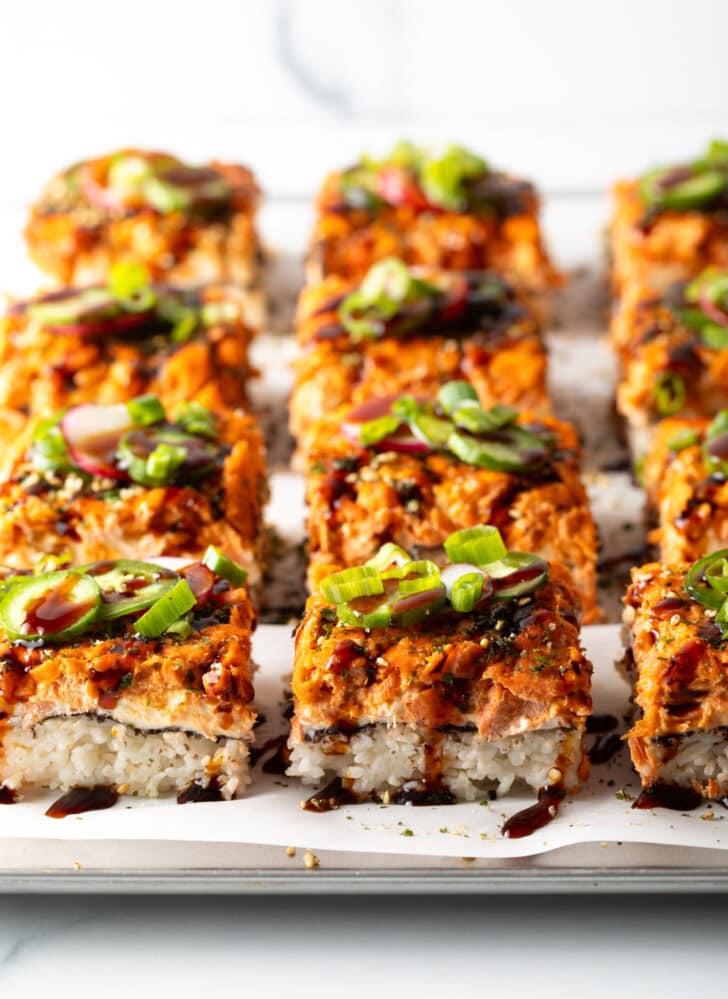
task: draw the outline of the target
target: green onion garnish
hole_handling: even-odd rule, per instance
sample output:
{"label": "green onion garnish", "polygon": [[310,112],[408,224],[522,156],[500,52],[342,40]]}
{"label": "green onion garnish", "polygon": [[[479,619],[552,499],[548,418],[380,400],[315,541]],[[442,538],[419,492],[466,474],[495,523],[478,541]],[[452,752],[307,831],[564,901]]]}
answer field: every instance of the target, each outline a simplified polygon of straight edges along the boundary
{"label": "green onion garnish", "polygon": [[30,455],[33,466],[38,472],[66,472],[75,469],[75,465],[69,458],[66,441],[60,426],[62,415],[43,420],[39,423],[34,433],[30,450]]}
{"label": "green onion garnish", "polygon": [[135,423],[144,427],[165,420],[165,411],[158,397],[153,395],[145,395],[127,401],[126,406],[130,416]]}
{"label": "green onion garnish", "polygon": [[366,565],[346,569],[330,575],[321,580],[320,588],[325,599],[332,603],[339,604],[347,603],[360,597],[384,594],[384,587],[380,573],[375,567]]}
{"label": "green onion garnish", "polygon": [[148,638],[155,638],[161,636],[167,629],[191,610],[196,605],[196,597],[185,579],[180,579],[177,583],[153,604],[136,622],[136,629],[138,633]]}
{"label": "green onion garnish", "polygon": [[226,557],[219,549],[211,544],[207,549],[202,559],[202,563],[208,567],[212,572],[236,586],[241,586],[247,579],[247,571],[238,563]]}
{"label": "green onion garnish", "polygon": [[167,483],[174,477],[174,473],[184,464],[188,453],[185,448],[178,445],[162,442],[153,450],[146,460],[145,470],[148,481],[157,484],[163,485]]}
{"label": "green onion garnish", "polygon": [[476,390],[469,382],[463,381],[451,381],[442,386],[438,394],[438,401],[445,413],[452,415],[462,403],[471,401],[477,403],[478,397]]}
{"label": "green onion garnish", "polygon": [[494,562],[503,558],[507,553],[507,549],[497,528],[488,525],[462,529],[452,534],[445,540],[444,545],[447,555],[452,563],[467,563],[479,566]]}
{"label": "green onion garnish", "polygon": [[657,411],[662,416],[674,415],[682,409],[685,404],[687,396],[685,383],[682,377],[674,372],[664,371],[659,373],[655,380],[653,388]]}
{"label": "green onion garnish", "polygon": [[699,436],[696,430],[689,428],[682,428],[674,433],[668,440],[668,448],[673,452],[678,453],[698,443]]}
{"label": "green onion garnish", "polygon": [[457,579],[453,585],[450,600],[455,611],[466,613],[470,612],[482,595],[484,578],[481,572],[465,573]]}
{"label": "green onion garnish", "polygon": [[400,425],[400,421],[398,417],[393,415],[387,415],[368,421],[362,424],[359,431],[359,436],[361,444],[366,447],[373,445],[396,432]]}
{"label": "green onion garnish", "polygon": [[114,297],[125,304],[129,303],[133,304],[141,299],[146,301],[151,291],[149,286],[150,280],[149,272],[144,265],[137,263],[117,263],[110,267],[108,285],[109,290]]}
{"label": "green onion garnish", "polygon": [[208,408],[195,401],[178,404],[174,411],[174,421],[186,431],[191,434],[213,438],[217,437],[216,415]]}
{"label": "green onion garnish", "polygon": [[459,406],[453,413],[453,419],[458,426],[473,433],[487,433],[491,431],[515,424],[518,416],[518,411],[510,407],[499,405],[494,406],[488,411],[479,406],[465,403]]}
{"label": "green onion garnish", "polygon": [[411,563],[412,559],[404,549],[394,543],[388,542],[381,546],[375,555],[365,563],[367,567],[373,568],[380,572],[390,568],[392,565],[399,566],[403,566],[407,563]]}

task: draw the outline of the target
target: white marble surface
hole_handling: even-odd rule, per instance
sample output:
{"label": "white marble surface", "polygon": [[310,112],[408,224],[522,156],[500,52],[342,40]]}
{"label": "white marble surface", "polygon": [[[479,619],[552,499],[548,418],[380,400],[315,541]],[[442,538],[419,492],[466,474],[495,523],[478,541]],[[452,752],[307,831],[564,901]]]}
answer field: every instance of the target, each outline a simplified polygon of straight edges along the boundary
{"label": "white marble surface", "polygon": [[311,898],[66,898],[35,896],[0,898],[0,993],[7,998],[44,996],[107,999],[128,995],[191,997],[227,996],[370,999],[374,996],[426,998],[483,995],[545,999],[586,995],[593,999],[627,999],[648,996],[723,995],[721,961],[728,925],[728,910],[721,898],[638,898],[627,903],[617,898],[465,899]]}

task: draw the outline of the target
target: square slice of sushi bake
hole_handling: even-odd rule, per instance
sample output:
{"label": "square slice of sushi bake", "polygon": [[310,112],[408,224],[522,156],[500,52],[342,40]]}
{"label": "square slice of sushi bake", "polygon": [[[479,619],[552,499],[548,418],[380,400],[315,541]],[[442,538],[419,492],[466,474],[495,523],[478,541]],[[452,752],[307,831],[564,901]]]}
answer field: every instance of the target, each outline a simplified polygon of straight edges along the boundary
{"label": "square slice of sushi bake", "polygon": [[443,541],[455,530],[485,523],[497,526],[509,548],[535,552],[569,568],[582,598],[585,623],[596,620],[596,529],[580,474],[580,450],[576,430],[570,425],[500,405],[484,410],[470,382],[448,382],[431,402],[408,395],[372,399],[356,407],[344,406],[319,422],[312,432],[307,471],[309,582],[313,590],[322,574],[366,561],[387,541],[439,563],[444,557]]}
{"label": "square slice of sushi bake", "polygon": [[375,265],[359,285],[334,276],[301,292],[297,314],[297,332],[302,355],[297,362],[296,381],[291,399],[290,427],[305,451],[305,433],[313,422],[342,404],[399,392],[435,394],[443,383],[457,379],[471,380],[484,406],[499,402],[524,407],[540,413],[551,411],[546,386],[547,359],[538,321],[529,305],[501,278],[489,272],[458,273],[409,267],[394,257]]}
{"label": "square slice of sushi bake", "polygon": [[648,500],[648,512],[656,524],[650,539],[658,545],[661,560],[669,564],[691,562],[728,544],[728,410],[721,410],[713,420],[667,419],[658,425],[644,468],[644,479]]}
{"label": "square slice of sushi bake", "polygon": [[630,642],[625,660],[639,714],[628,735],[631,757],[645,789],[635,807],[662,805],[682,810],[697,805],[701,798],[723,798],[728,792],[728,549],[720,550],[695,562],[678,564],[652,563],[632,570],[632,582],[625,597],[625,621]]}
{"label": "square slice of sushi bake", "polygon": [[320,592],[310,597],[297,634],[292,688],[294,710],[290,740],[291,762],[288,773],[312,785],[333,781],[308,802],[312,810],[322,810],[347,800],[379,799],[392,802],[442,803],[478,799],[494,788],[503,795],[518,781],[548,797],[543,820],[553,815],[565,790],[573,790],[586,776],[588,765],[581,742],[590,709],[590,666],[579,643],[580,603],[572,579],[564,567],[527,553],[508,552],[496,528],[479,526],[452,534],[444,543],[450,562],[442,569],[429,560],[413,560],[401,548],[388,543],[366,564],[335,573],[321,581]]}
{"label": "square slice of sushi bake", "polygon": [[196,559],[208,545],[214,545],[245,566],[252,586],[260,585],[263,547],[263,507],[267,497],[264,443],[255,419],[238,410],[218,415],[197,403],[182,403],[167,413],[156,396],[146,396],[111,405],[80,404],[37,424],[24,443],[4,482],[0,482],[0,564],[16,569],[31,567],[48,556],[75,564],[120,557],[144,560],[158,555]]}
{"label": "square slice of sushi bake", "polygon": [[54,176],[31,211],[25,234],[30,254],[39,267],[65,285],[103,281],[112,265],[121,262],[143,263],[155,279],[190,285],[213,282],[232,282],[254,290],[260,281],[262,257],[255,221],[260,192],[252,172],[244,166],[215,162],[200,166],[187,164],[167,153],[128,149],[77,163]]}
{"label": "square slice of sushi bake", "polygon": [[246,322],[238,291],[230,287],[212,286],[194,291],[149,283],[147,270],[132,265],[115,267],[106,284],[51,293],[32,300],[14,302],[0,321],[0,407],[9,423],[13,415],[18,426],[26,416],[48,416],[64,408],[84,402],[115,404],[146,393],[155,393],[166,407],[194,400],[215,410],[247,406],[246,382],[254,373],[248,354],[254,331]]}
{"label": "square slice of sushi bake", "polygon": [[711,417],[728,405],[728,271],[706,270],[690,282],[678,282],[662,294],[654,294],[641,289],[630,289],[616,308],[612,324],[612,338],[619,355],[621,375],[617,396],[617,407],[626,424],[635,458],[642,457],[647,450],[656,423],[666,416]]}
{"label": "square slice of sushi bake", "polygon": [[245,587],[243,569],[211,548],[202,559],[175,569],[154,562],[106,560],[68,569],[6,576],[0,597],[0,782],[6,799],[40,787],[71,791],[48,812],[54,816],[111,805],[120,794],[155,796],[177,792],[180,801],[234,798],[250,782],[248,754],[255,719],[251,638],[256,618]]}
{"label": "square slice of sushi bake", "polygon": [[662,292],[675,282],[692,278],[709,266],[728,268],[728,141],[714,140],[700,157],[690,162],[653,169],[636,179],[620,181],[614,189],[614,211],[610,235],[613,283],[616,293],[621,295],[632,285]]}
{"label": "square slice of sushi bake", "polygon": [[539,200],[532,183],[491,168],[481,157],[459,146],[450,146],[438,154],[402,141],[380,161],[365,156],[349,168],[329,175],[316,201],[318,216],[311,238],[308,265],[308,280],[316,281],[332,273],[351,279],[361,279],[373,263],[395,254],[408,263],[461,271],[494,269],[519,286],[541,294],[562,282],[548,256],[539,222]]}

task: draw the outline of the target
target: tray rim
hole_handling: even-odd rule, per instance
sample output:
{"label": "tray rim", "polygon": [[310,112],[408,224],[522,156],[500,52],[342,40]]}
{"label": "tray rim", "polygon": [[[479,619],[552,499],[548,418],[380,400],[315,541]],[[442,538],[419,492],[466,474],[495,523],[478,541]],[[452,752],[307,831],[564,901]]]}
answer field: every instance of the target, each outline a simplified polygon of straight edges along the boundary
{"label": "tray rim", "polygon": [[195,871],[176,869],[167,871],[106,869],[89,871],[37,870],[0,871],[0,894],[118,894],[295,895],[379,894],[384,895],[455,894],[490,895],[559,894],[588,894],[683,893],[720,894],[728,891],[728,866],[721,869],[619,866],[611,869],[583,867],[557,871],[491,870],[414,872],[406,869],[390,869],[378,872],[355,868],[330,871],[282,871],[268,868],[253,869],[213,868]]}

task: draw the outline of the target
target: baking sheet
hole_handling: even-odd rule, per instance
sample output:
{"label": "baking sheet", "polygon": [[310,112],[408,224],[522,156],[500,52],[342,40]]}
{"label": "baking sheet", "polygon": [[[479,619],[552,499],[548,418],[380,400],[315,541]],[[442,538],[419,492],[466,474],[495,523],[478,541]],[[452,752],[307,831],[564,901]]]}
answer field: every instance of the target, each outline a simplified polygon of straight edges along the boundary
{"label": "baking sheet", "polygon": [[[635,842],[723,849],[728,847],[727,811],[716,805],[704,805],[692,813],[634,811],[630,806],[639,786],[624,746],[610,763],[594,766],[590,782],[578,795],[568,796],[555,820],[528,838],[509,840],[499,833],[506,817],[534,802],[534,793],[526,788],[498,800],[433,807],[369,804],[350,806],[323,815],[306,812],[299,807],[307,792],[299,781],[262,773],[260,761],[255,769],[255,780],[247,796],[237,801],[178,806],[174,800],[148,801],[124,798],[112,809],[58,820],[44,817],[44,810],[57,795],[45,794],[0,810],[1,835],[6,838],[174,841],[193,840],[209,843],[253,843],[261,845],[416,856],[495,858],[523,857],[569,845],[594,842]],[[258,702],[268,721],[256,732],[259,744],[284,730],[282,694],[291,666],[293,646],[289,628],[264,624],[256,635],[254,653],[261,666],[257,681]],[[622,717],[627,707],[628,687],[613,667],[621,651],[617,626],[595,626],[584,630],[585,645],[595,667],[594,688],[595,710]]]}

